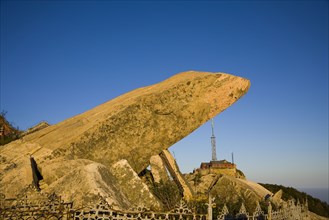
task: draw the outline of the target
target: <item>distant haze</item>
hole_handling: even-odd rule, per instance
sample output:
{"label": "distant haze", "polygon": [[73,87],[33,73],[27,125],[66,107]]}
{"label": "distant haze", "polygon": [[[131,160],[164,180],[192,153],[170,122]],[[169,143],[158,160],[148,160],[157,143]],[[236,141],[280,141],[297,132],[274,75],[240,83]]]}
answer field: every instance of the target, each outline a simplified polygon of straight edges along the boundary
{"label": "distant haze", "polygon": [[321,199],[320,200],[328,203],[329,205],[329,189],[327,188],[299,188],[301,189],[297,189],[308,194],[315,198]]}

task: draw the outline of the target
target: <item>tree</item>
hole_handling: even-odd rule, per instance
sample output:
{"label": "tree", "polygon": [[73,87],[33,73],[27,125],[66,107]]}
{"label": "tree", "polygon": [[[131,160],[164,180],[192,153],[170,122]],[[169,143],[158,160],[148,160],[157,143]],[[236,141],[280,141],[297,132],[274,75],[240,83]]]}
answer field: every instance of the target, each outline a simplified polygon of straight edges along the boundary
{"label": "tree", "polygon": [[20,132],[18,128],[15,128],[12,124],[7,121],[6,117],[7,111],[2,111],[0,114],[0,145],[4,145],[10,142],[19,138],[19,136]]}

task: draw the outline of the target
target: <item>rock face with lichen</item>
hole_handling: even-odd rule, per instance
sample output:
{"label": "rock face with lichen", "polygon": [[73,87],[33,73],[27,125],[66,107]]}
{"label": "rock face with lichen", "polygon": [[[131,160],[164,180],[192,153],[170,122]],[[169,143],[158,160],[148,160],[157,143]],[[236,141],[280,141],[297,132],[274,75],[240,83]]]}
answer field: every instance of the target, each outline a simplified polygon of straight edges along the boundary
{"label": "rock face with lichen", "polygon": [[[230,106],[248,91],[251,82],[246,79],[223,73],[213,73],[189,71],[178,74],[160,83],[134,90],[96,107],[86,112],[25,136],[18,140],[4,146],[0,149],[0,158],[3,162],[0,167],[0,192],[8,197],[14,196],[24,188],[31,183],[29,156],[32,154],[42,174],[45,186],[42,190],[49,192],[56,191],[61,188],[62,192],[71,193],[70,198],[79,202],[92,200],[93,196],[99,194],[109,199],[119,207],[133,206],[135,202],[128,199],[130,195],[120,188],[120,176],[111,174],[111,166],[119,161],[126,160],[130,168],[129,172],[133,171],[139,175],[150,163],[150,158],[171,146],[192,132],[200,126]],[[78,190],[68,189],[73,185],[80,184]],[[88,178],[91,180],[83,183],[84,178]],[[152,194],[146,190],[145,193]],[[116,191],[120,192],[114,196]]]}
{"label": "rock face with lichen", "polygon": [[[260,185],[252,181],[245,179],[237,178],[230,175],[220,174],[203,174],[195,172],[194,173],[186,174],[185,177],[188,180],[195,190],[195,194],[201,196],[205,202],[208,198],[208,192],[215,199],[216,204],[220,207],[227,205],[231,211],[238,211],[242,203],[243,203],[246,209],[251,213],[256,209],[257,204],[263,204],[265,200],[266,195],[272,195],[272,192],[271,192]],[[281,199],[277,201],[282,203]],[[274,200],[271,196],[272,203]]]}
{"label": "rock face with lichen", "polygon": [[151,208],[158,211],[161,207],[161,202],[152,194],[150,190],[145,183],[141,180],[128,163],[127,160],[121,160],[112,165],[110,169],[111,173],[115,176],[118,182],[123,193],[128,196],[128,200],[133,204],[143,205]]}
{"label": "rock face with lichen", "polygon": [[163,161],[159,155],[155,155],[150,158],[150,164],[152,176],[155,183],[160,183],[161,180],[164,181],[164,182],[169,180],[168,173],[165,166]]}

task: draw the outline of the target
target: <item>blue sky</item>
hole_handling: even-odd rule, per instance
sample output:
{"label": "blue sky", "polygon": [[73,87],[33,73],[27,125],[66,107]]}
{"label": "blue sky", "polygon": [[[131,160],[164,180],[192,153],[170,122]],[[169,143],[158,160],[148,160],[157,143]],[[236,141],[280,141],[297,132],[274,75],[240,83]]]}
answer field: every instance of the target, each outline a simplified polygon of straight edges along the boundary
{"label": "blue sky", "polygon": [[[274,183],[297,187],[328,187],[328,1],[108,1],[1,1],[1,110],[7,111],[8,120],[23,130],[43,120],[53,124],[83,112],[133,89],[159,82],[179,72],[193,70],[230,73],[250,79],[252,85],[248,93],[230,108],[215,118],[215,134],[217,138],[218,158],[230,160],[232,151],[238,167],[246,174],[248,179],[258,182]],[[211,159],[210,139],[211,131],[210,123],[206,123],[193,133],[170,148],[183,172],[189,172],[198,167],[200,163]]]}

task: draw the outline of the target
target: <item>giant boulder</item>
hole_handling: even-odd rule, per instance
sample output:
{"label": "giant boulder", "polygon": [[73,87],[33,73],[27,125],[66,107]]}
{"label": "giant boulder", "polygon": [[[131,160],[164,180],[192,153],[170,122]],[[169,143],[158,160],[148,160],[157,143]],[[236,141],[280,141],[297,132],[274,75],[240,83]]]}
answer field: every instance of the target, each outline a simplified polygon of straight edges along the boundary
{"label": "giant boulder", "polygon": [[[251,82],[243,78],[223,73],[215,73],[188,71],[176,75],[160,83],[134,90],[98,106],[88,111],[23,137],[19,140],[6,145],[0,148],[0,158],[2,162],[0,168],[0,193],[12,196],[26,186],[31,183],[29,157],[33,155],[38,164],[45,182],[50,186],[55,183],[61,183],[72,169],[77,173],[83,173],[88,176],[86,172],[103,169],[109,169],[115,163],[123,159],[128,161],[131,168],[138,174],[150,164],[150,158],[171,146],[192,132],[207,121],[226,109],[248,91]],[[74,160],[87,160],[91,163],[97,163],[97,169],[89,169],[85,162],[73,163]],[[57,169],[47,169],[55,160],[59,161]],[[111,190],[96,190],[92,191],[106,192]],[[80,168],[69,164],[79,164]],[[114,181],[101,180],[105,183]],[[103,187],[99,185],[93,187]]]}

